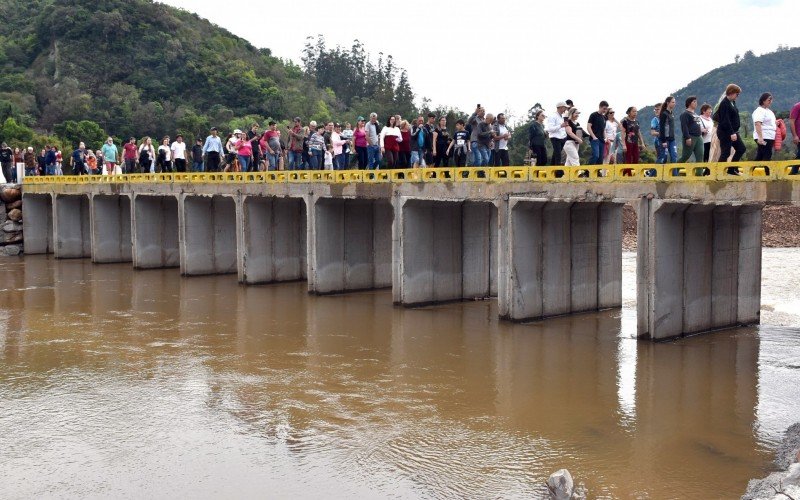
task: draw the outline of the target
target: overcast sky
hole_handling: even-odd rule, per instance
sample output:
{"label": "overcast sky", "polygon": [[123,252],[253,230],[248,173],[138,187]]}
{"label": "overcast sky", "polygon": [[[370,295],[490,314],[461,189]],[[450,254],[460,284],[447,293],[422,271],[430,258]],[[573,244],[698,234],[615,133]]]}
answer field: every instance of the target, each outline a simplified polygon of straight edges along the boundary
{"label": "overcast sky", "polygon": [[[256,1],[222,3],[217,0],[164,0],[168,4],[192,11],[260,47],[269,47],[274,55],[299,62],[306,36],[324,34],[329,46],[349,46],[357,37],[374,57],[380,52],[393,55],[397,65],[407,69],[416,96],[430,98],[433,104],[453,105],[470,112],[478,102],[494,113],[508,108],[517,119],[538,101],[550,112],[556,102],[570,97],[581,109],[592,111],[603,98],[617,109],[652,104],[712,69],[733,62],[735,55],[752,49],[757,55],[775,50],[779,44],[800,46],[797,24],[800,17],[800,0],[659,0],[484,1],[462,0],[458,2],[427,0],[341,2],[310,0],[284,2]],[[648,40],[642,37],[644,24],[652,27]]]}

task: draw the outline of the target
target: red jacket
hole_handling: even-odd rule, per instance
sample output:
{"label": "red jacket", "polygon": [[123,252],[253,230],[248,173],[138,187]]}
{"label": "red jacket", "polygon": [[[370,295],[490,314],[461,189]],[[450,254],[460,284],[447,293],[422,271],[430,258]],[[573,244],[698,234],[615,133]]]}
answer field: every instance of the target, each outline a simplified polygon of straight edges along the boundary
{"label": "red jacket", "polygon": [[782,118],[776,121],[776,133],[774,145],[774,151],[781,151],[783,141],[787,138],[787,133],[786,126]]}

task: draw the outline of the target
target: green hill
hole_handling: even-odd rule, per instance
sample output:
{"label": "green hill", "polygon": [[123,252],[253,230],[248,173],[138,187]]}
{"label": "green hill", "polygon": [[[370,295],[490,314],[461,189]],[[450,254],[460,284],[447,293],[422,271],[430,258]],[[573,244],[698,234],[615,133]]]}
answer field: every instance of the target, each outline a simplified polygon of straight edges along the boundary
{"label": "green hill", "polygon": [[351,94],[343,100],[308,69],[272,56],[269,49],[259,48],[191,13],[147,0],[5,0],[0,3],[0,16],[4,28],[0,37],[0,138],[19,144],[46,140],[35,136],[33,130],[47,134],[58,133],[65,142],[73,142],[77,135],[154,136],[179,131],[189,135],[203,133],[213,124],[224,130],[271,118],[280,120],[295,116],[322,121],[354,116],[366,111],[350,109],[357,104],[385,108],[414,105],[406,74],[397,86],[395,68],[374,67],[361,46],[361,60],[366,78],[389,82],[385,87],[366,88],[356,100]]}
{"label": "green hill", "polygon": [[[781,47],[777,51],[756,57],[752,52],[748,51],[738,62],[717,68],[691,82],[685,87],[671,94],[677,98],[676,116],[682,112],[685,99],[691,95],[697,96],[699,104],[708,103],[715,106],[728,83],[734,83],[742,87],[742,93],[737,100],[737,105],[741,112],[747,114],[747,120],[741,121],[747,131],[752,132],[750,114],[758,105],[759,96],[764,92],[773,93],[773,103],[772,108],[775,113],[788,112],[794,104],[800,101],[800,81],[797,77],[797,69],[800,65],[800,48],[787,48]],[[648,124],[653,115],[653,105],[640,109],[640,122]],[[669,94],[665,92],[664,98]]]}

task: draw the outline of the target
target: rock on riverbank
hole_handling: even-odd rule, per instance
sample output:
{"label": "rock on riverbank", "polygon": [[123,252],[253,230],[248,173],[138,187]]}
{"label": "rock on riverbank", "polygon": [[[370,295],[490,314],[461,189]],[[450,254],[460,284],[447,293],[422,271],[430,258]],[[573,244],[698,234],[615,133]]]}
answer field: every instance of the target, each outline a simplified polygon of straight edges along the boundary
{"label": "rock on riverbank", "polygon": [[[764,207],[762,223],[762,243],[764,247],[777,248],[800,247],[800,206],[782,205],[773,205]],[[635,251],[637,244],[637,218],[633,205],[625,204],[623,211],[623,250],[628,251]]]}
{"label": "rock on riverbank", "polygon": [[21,194],[21,185],[5,184],[0,186],[0,256],[13,256],[20,255],[23,251],[22,205]]}
{"label": "rock on riverbank", "polygon": [[800,499],[800,423],[796,423],[787,429],[784,438],[777,451],[775,462],[781,471],[772,473],[765,478],[751,480],[745,493],[742,497],[743,500],[761,500],[765,499],[784,500],[788,498]]}

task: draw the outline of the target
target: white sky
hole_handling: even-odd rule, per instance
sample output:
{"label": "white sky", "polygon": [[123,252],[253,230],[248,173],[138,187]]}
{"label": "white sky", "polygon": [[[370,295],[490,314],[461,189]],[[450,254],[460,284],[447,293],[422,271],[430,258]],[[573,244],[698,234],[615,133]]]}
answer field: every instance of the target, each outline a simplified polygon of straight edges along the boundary
{"label": "white sky", "polygon": [[[397,65],[407,69],[416,96],[430,98],[433,104],[454,105],[469,113],[480,102],[492,114],[507,109],[518,119],[537,101],[549,112],[557,101],[570,98],[584,111],[592,111],[603,98],[618,110],[655,103],[712,69],[733,62],[735,55],[752,49],[757,55],[775,50],[779,44],[800,46],[797,24],[800,13],[800,0],[571,0],[542,1],[462,0],[458,2],[424,0],[343,2],[311,0],[291,0],[287,2],[252,1],[227,4],[214,0],[161,0],[167,4],[190,10],[258,46],[271,48],[273,55],[299,62],[306,36],[324,34],[329,48],[339,44],[348,48],[357,37],[376,59],[378,51],[393,55]],[[652,25],[652,35],[647,40],[642,27]]]}

